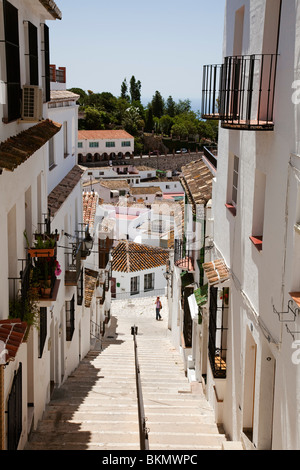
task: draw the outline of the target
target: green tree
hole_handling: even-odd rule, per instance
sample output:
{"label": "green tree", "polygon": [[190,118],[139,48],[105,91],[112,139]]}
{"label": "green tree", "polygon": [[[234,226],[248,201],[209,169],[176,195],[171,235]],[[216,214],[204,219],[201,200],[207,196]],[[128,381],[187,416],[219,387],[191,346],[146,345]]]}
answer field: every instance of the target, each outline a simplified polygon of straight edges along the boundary
{"label": "green tree", "polygon": [[87,95],[85,91],[83,89],[79,88],[70,88],[68,91],[72,92],[80,96],[79,100],[78,98],[78,103],[80,106],[84,106],[86,105]]}
{"label": "green tree", "polygon": [[160,128],[163,133],[167,135],[169,135],[173,124],[174,124],[174,119],[168,115],[166,114],[167,115],[163,115],[160,119]]}
{"label": "green tree", "polygon": [[141,100],[141,82],[139,81],[140,80],[136,81],[135,76],[132,76],[130,82],[130,89],[131,103],[135,102],[136,101],[140,102]]}
{"label": "green tree", "polygon": [[134,136],[137,136],[138,132],[144,125],[145,124],[139,113],[139,108],[132,106],[130,106],[126,111],[122,122],[123,128],[129,133]]}
{"label": "green tree", "polygon": [[172,126],[171,131],[174,136],[179,136],[177,137],[182,138],[187,137],[188,133],[188,131],[184,123],[183,122],[179,122],[177,123],[176,123]]}
{"label": "green tree", "polygon": [[170,116],[170,117],[174,117],[176,112],[176,104],[172,97],[173,96],[169,96],[166,102],[166,114]]}
{"label": "green tree", "polygon": [[104,112],[92,107],[87,107],[85,110],[85,121],[84,125],[85,129],[90,130],[104,130],[105,128],[105,122],[107,119],[107,114]]}
{"label": "green tree", "polygon": [[176,114],[181,114],[189,112],[191,109],[191,101],[188,99],[184,100],[180,100],[178,101],[180,102],[176,103],[175,110]]}
{"label": "green tree", "polygon": [[159,91],[156,91],[154,96],[153,96],[151,104],[153,113],[153,116],[159,118],[164,114],[164,101]]}
{"label": "green tree", "polygon": [[150,105],[146,113],[145,130],[147,132],[152,132],[153,128],[154,130],[154,126],[153,113],[152,108]]}
{"label": "green tree", "polygon": [[125,78],[122,83],[121,86],[121,95],[120,97],[125,100],[129,102],[130,101],[130,97],[128,93],[128,88],[127,79]]}

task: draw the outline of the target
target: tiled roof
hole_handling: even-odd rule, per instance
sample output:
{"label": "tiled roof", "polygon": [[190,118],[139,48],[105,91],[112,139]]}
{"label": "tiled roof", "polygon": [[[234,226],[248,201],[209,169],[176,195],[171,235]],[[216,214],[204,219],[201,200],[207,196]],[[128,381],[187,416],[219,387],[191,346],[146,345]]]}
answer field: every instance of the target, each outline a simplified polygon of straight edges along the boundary
{"label": "tiled roof", "polygon": [[83,221],[85,225],[90,225],[88,226],[92,229],[94,226],[96,210],[98,202],[98,194],[95,192],[87,192],[83,193]]}
{"label": "tiled roof", "polygon": [[179,178],[187,194],[191,204],[205,204],[211,199],[212,195],[212,186],[213,176],[211,172],[203,161],[202,159],[195,161],[190,163],[183,167],[182,168],[182,176]]}
{"label": "tiled roof", "polygon": [[51,212],[51,216],[54,216],[61,206],[71,193],[72,191],[80,181],[81,177],[84,172],[79,166],[75,165],[72,169],[55,188],[51,192],[48,197],[48,208]]}
{"label": "tiled roof", "polygon": [[133,136],[123,130],[82,130],[78,131],[78,139],[79,141],[84,140],[103,140],[124,139],[133,139]]}
{"label": "tiled roof", "polygon": [[203,263],[203,268],[208,280],[209,284],[214,284],[223,282],[229,278],[229,272],[227,267],[225,264],[224,260],[220,259],[206,263]]}
{"label": "tiled roof", "polygon": [[128,189],[129,191],[130,187],[128,183],[127,180],[101,180],[100,182],[101,186],[111,190]]}
{"label": "tiled roof", "polygon": [[89,269],[85,269],[85,307],[89,308],[91,304],[91,302],[96,286],[98,278],[98,272]]}
{"label": "tiled roof", "polygon": [[80,97],[80,95],[74,93],[66,90],[51,90],[50,94],[51,98],[51,101],[77,101]]}
{"label": "tiled roof", "polygon": [[0,320],[0,339],[4,344],[4,348],[7,352],[0,362],[7,362],[14,359],[23,340],[27,329],[27,323],[22,321],[18,319],[10,319],[6,320]]}
{"label": "tiled roof", "polygon": [[39,0],[40,2],[53,17],[53,18],[61,20],[62,18],[62,14],[61,12],[54,1],[55,0]]}
{"label": "tiled roof", "polygon": [[61,125],[50,120],[45,120],[14,136],[9,138],[4,142],[0,143],[0,168],[2,168],[13,172],[17,167],[23,163],[51,139],[61,129]]}
{"label": "tiled roof", "polygon": [[132,195],[147,194],[152,194],[161,193],[161,190],[159,186],[150,186],[148,187],[131,187],[130,192]]}
{"label": "tiled roof", "polygon": [[112,250],[112,270],[119,272],[135,272],[154,268],[165,265],[169,258],[169,254],[167,250],[150,246],[127,241],[122,241]]}

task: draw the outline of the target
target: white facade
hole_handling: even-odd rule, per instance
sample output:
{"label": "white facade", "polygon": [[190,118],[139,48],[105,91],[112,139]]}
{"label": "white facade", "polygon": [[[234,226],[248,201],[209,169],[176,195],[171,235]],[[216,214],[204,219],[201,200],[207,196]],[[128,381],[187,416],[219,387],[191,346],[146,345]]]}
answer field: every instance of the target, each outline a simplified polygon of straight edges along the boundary
{"label": "white facade", "polygon": [[78,163],[115,160],[124,158],[133,154],[134,150],[134,137],[123,130],[115,130],[111,131],[107,130],[83,130],[78,132]]}
{"label": "white facade", "polygon": [[[300,4],[297,0],[285,2],[274,0],[253,0],[249,1],[229,0],[226,5],[226,14],[224,44],[224,56],[260,54],[278,54],[275,82],[273,129],[256,131],[258,122],[252,121],[252,131],[246,131],[244,127],[221,122],[219,137],[218,168],[213,197],[215,259],[221,257],[229,268],[230,276],[229,285],[230,289],[226,349],[226,378],[216,379],[209,366],[207,372],[207,395],[226,431],[233,440],[241,440],[247,449],[295,450],[300,448],[299,392],[300,384],[300,373],[298,356],[299,326],[299,256],[300,250],[299,233],[295,227],[299,219],[299,114],[298,85],[295,81],[299,75],[299,26]],[[258,102],[259,91],[254,87],[253,100]]]}
{"label": "white facade", "polygon": [[[165,295],[165,290],[167,283],[164,274],[166,271],[166,265],[161,266],[129,273],[124,272],[112,271],[112,278],[116,285],[116,295],[112,298],[120,299],[124,298],[133,299],[137,297],[152,296],[161,296]],[[153,287],[149,288],[147,282],[150,282],[150,276],[153,280]],[[153,308],[154,316],[155,314],[155,308]],[[133,286],[137,288],[132,290]]]}
{"label": "white facade", "polygon": [[[27,249],[26,234],[29,245],[33,245],[35,233],[45,233],[45,220],[49,219],[49,209],[51,214],[51,233],[57,232],[58,236],[56,258],[61,268],[61,273],[57,273],[52,295],[48,298],[39,298],[36,304],[39,310],[39,328],[31,327],[26,342],[21,343],[13,360],[9,361],[4,370],[4,393],[0,397],[1,413],[7,410],[15,373],[22,370],[22,403],[17,403],[17,408],[22,410],[21,429],[17,428],[15,418],[1,416],[1,422],[6,424],[0,429],[1,449],[24,449],[30,429],[35,429],[53,392],[74,369],[90,348],[90,311],[84,307],[84,292],[79,283],[70,285],[66,283],[66,272],[69,267],[67,254],[72,253],[72,242],[80,237],[82,226],[82,202],[81,171],[77,164],[77,133],[78,111],[76,103],[77,96],[66,91],[66,84],[53,82],[46,54],[46,42],[48,31],[45,20],[61,19],[61,14],[54,1],[39,1],[11,0],[11,2],[0,2],[0,32],[2,41],[0,48],[0,79],[5,83],[0,106],[1,136],[0,147],[0,213],[2,218],[1,245],[2,268],[0,274],[1,284],[0,323],[6,321],[11,310],[10,301],[17,299],[13,286],[21,286],[20,272],[26,265]],[[15,90],[34,85],[34,115],[24,117],[15,101],[10,75],[11,57],[20,61],[20,80]],[[17,34],[10,36],[12,31],[19,33],[19,49],[15,43],[15,56],[6,43],[17,42]],[[29,29],[36,38],[37,50],[29,41]],[[10,29],[5,28],[5,8],[11,20]],[[16,433],[14,443],[8,441],[8,428],[10,434]],[[14,146],[14,141],[22,151],[18,157],[18,150]],[[6,153],[11,153],[10,159],[6,158]]]}

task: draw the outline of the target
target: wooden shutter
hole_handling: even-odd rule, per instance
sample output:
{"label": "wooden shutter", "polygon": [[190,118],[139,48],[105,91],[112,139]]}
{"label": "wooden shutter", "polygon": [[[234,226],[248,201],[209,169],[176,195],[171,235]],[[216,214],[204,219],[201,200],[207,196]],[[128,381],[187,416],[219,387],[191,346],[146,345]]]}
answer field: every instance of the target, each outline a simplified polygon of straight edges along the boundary
{"label": "wooden shutter", "polygon": [[44,26],[44,56],[45,76],[45,101],[48,102],[50,101],[50,57],[49,36],[49,28],[45,23]]}
{"label": "wooden shutter", "polygon": [[33,24],[29,22],[28,25],[29,52],[29,65],[30,81],[30,85],[34,85],[38,86],[39,84],[38,58],[38,45],[37,28]]}
{"label": "wooden shutter", "polygon": [[21,114],[21,96],[20,73],[19,41],[18,16],[18,10],[6,0],[3,1],[4,16],[5,41],[6,61],[7,83],[7,121],[9,122],[20,118]]}

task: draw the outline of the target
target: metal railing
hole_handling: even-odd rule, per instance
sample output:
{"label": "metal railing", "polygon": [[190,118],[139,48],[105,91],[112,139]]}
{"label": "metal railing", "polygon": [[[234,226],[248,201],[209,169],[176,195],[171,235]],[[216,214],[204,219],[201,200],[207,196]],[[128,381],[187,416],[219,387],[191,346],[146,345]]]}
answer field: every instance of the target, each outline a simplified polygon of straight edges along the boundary
{"label": "metal railing", "polygon": [[140,450],[149,450],[149,443],[148,430],[146,426],[146,420],[144,408],[142,389],[141,382],[139,360],[138,362],[137,343],[136,336],[138,331],[136,326],[131,327],[131,334],[133,335],[135,358],[136,385],[137,391],[138,412],[139,424],[140,446]]}
{"label": "metal railing", "polygon": [[201,114],[204,119],[219,119],[223,128],[246,130],[274,130],[274,124],[273,119],[277,64],[278,54],[253,54],[251,55],[231,56],[225,57],[223,65],[204,65],[203,70],[202,97],[202,107]]}
{"label": "metal railing", "polygon": [[219,114],[220,92],[221,88],[222,68],[223,66],[219,64],[215,64],[211,65],[204,65],[203,68],[202,96],[201,111],[201,117],[204,119],[219,119]]}

